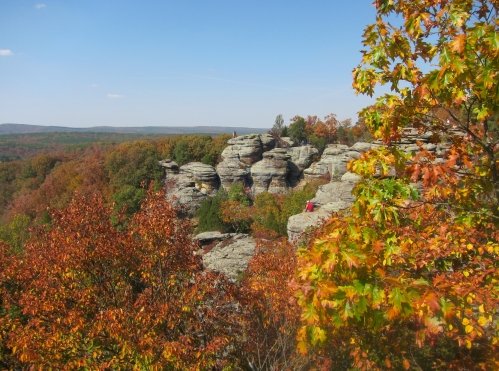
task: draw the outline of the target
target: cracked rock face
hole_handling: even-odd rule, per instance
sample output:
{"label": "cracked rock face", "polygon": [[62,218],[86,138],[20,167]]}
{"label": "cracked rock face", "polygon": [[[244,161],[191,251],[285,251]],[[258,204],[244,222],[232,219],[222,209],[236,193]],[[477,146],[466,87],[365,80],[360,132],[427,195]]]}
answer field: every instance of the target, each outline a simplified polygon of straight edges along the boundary
{"label": "cracked rock face", "polygon": [[288,161],[291,156],[288,154],[286,149],[282,148],[275,148],[263,154],[263,159],[255,164],[251,167],[251,175],[253,182],[253,192],[255,195],[267,191],[271,193],[285,193],[288,189],[287,176],[288,178]]}
{"label": "cracked rock face", "polygon": [[372,147],[369,143],[358,143],[350,148],[346,145],[338,144],[331,144],[327,146],[318,162],[314,163],[304,171],[306,181],[316,178],[329,177],[333,180],[340,180],[343,175],[347,172],[347,165],[351,160],[358,159],[362,152],[366,151]]}
{"label": "cracked rock face", "polygon": [[178,169],[178,173],[173,172],[167,173],[166,182],[166,188],[167,198],[171,200],[173,204],[181,209],[183,214],[187,216],[194,216],[204,199],[216,192],[219,187],[219,179],[215,170],[212,166],[198,162],[192,162],[182,166]]}
{"label": "cracked rock face", "polygon": [[304,212],[290,217],[287,226],[288,240],[293,243],[300,242],[300,239],[308,229],[317,228],[334,213],[349,208],[354,200],[352,191],[356,183],[361,179],[358,175],[348,172],[346,172],[339,181],[334,181],[320,186],[317,191],[315,197],[311,200],[317,208],[314,212]]}
{"label": "cracked rock face", "polygon": [[174,161],[170,159],[167,159],[159,161],[159,165],[165,169],[165,172],[167,177],[170,175],[174,174],[178,174],[179,170],[179,168],[178,164]]}
{"label": "cracked rock face", "polygon": [[341,201],[349,204],[353,202],[354,198],[352,194],[353,187],[360,178],[354,174],[351,173],[346,173],[350,175],[345,178],[346,180],[351,175],[353,180],[341,181],[334,181],[320,186],[317,191],[315,196],[312,200],[316,206],[323,206],[331,202],[337,202]]}
{"label": "cracked rock face", "polygon": [[[244,234],[221,234],[216,236],[206,235],[211,239],[213,247],[209,245],[201,252],[204,268],[221,273],[228,277],[232,281],[237,281],[246,269],[255,252],[256,245],[255,240],[251,236]],[[206,239],[206,236],[201,236],[201,239]]]}
{"label": "cracked rock face", "polygon": [[269,134],[254,134],[240,136],[229,140],[228,145],[221,154],[222,160],[217,166],[217,171],[220,178],[222,187],[227,190],[234,182],[240,182],[246,185],[251,184],[250,175],[250,169],[253,164],[261,160],[264,152],[268,151],[274,147],[275,143],[274,139]]}
{"label": "cracked rock face", "polygon": [[305,146],[293,147],[287,148],[290,156],[290,166],[289,181],[292,186],[296,184],[301,177],[304,170],[308,168],[314,161],[318,160],[319,156],[319,152],[316,148],[311,145],[303,145]]}
{"label": "cracked rock face", "polygon": [[180,174],[185,176],[187,178],[194,180],[196,188],[205,193],[211,193],[219,188],[219,178],[217,173],[214,167],[200,162],[192,162],[187,164],[180,167]]}

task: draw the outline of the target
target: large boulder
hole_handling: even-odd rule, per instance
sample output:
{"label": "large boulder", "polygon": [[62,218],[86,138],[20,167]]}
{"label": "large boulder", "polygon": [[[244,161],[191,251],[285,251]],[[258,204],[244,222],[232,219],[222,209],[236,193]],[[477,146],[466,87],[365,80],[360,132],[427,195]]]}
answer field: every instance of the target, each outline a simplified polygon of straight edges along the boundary
{"label": "large boulder", "polygon": [[246,269],[255,252],[256,245],[255,241],[251,236],[244,234],[223,234],[215,237],[215,241],[211,244],[206,245],[201,252],[204,268],[221,273],[228,277],[232,281],[237,281]]}
{"label": "large boulder", "polygon": [[217,171],[220,178],[222,187],[228,189],[234,182],[240,182],[247,185],[251,183],[250,174],[250,166],[261,160],[263,152],[267,151],[273,148],[275,144],[274,138],[267,134],[251,134],[233,138],[228,141],[228,145],[221,154],[222,160],[217,166]]}
{"label": "large boulder", "polygon": [[288,170],[288,160],[290,156],[285,148],[276,148],[263,153],[263,159],[255,164],[251,167],[251,175],[253,183],[253,193],[258,194],[267,191],[271,193],[285,193],[288,188],[287,180]]}

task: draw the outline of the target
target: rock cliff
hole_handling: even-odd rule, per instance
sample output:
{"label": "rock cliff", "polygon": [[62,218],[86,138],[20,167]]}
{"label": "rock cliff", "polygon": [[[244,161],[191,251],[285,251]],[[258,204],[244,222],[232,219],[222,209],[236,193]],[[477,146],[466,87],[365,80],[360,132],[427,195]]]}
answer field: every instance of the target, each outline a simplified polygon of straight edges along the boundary
{"label": "rock cliff", "polygon": [[[287,227],[288,239],[296,244],[308,229],[317,227],[334,213],[349,208],[353,201],[352,190],[361,177],[347,171],[347,163],[360,157],[362,153],[382,144],[378,142],[370,143],[357,143],[350,147],[342,144],[329,144],[320,157],[318,150],[311,145],[295,146],[291,140],[281,140],[278,144],[283,148],[275,148],[276,143],[269,134],[241,135],[229,140],[227,146],[221,154],[222,160],[216,167],[197,162],[193,162],[179,167],[176,163],[170,160],[161,161],[160,165],[165,168],[167,196],[182,209],[185,216],[194,216],[202,201],[216,193],[220,187],[227,189],[235,182],[240,182],[251,188],[251,192],[256,195],[262,192],[283,193],[294,187],[302,180],[329,179],[329,183],[320,186],[313,200],[315,211],[300,213],[289,218]],[[204,266],[209,269],[223,273],[232,280],[236,280],[245,269],[255,250],[255,242],[251,236],[246,235],[215,232],[206,232],[196,237],[200,243]],[[431,134],[421,136],[413,129],[409,129],[404,132],[399,144],[404,151],[415,152],[421,147],[435,154],[438,162],[449,147],[444,143],[434,144]]]}

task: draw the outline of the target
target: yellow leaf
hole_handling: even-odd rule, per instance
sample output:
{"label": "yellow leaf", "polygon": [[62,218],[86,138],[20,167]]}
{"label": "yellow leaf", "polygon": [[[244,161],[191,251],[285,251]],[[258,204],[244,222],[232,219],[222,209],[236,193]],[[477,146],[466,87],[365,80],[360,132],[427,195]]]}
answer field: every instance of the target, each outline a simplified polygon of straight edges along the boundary
{"label": "yellow leaf", "polygon": [[484,316],[480,316],[478,320],[478,324],[483,327],[484,326],[488,323],[488,321]]}
{"label": "yellow leaf", "polygon": [[465,332],[468,334],[472,332],[474,328],[472,327],[474,326],[468,325],[465,327]]}
{"label": "yellow leaf", "polygon": [[468,318],[463,318],[462,323],[462,324],[466,326],[467,325],[470,323]]}
{"label": "yellow leaf", "polygon": [[464,51],[466,40],[466,38],[464,34],[460,34],[455,37],[451,44],[452,44],[452,50],[458,53],[462,53]]}
{"label": "yellow leaf", "polygon": [[467,339],[466,338],[465,345],[466,343],[466,348],[469,349],[471,349],[472,345],[471,341]]}

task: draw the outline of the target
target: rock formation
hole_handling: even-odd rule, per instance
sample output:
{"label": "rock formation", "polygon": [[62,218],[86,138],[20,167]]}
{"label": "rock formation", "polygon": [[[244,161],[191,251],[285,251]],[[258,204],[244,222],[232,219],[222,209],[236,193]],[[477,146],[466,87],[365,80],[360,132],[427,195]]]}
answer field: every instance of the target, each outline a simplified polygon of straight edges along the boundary
{"label": "rock formation", "polygon": [[[383,145],[379,142],[369,143],[359,142],[350,147],[340,144],[329,144],[319,158],[319,151],[311,145],[295,146],[289,138],[282,138],[278,144],[283,148],[274,148],[276,144],[273,138],[266,133],[240,136],[229,140],[228,145],[221,154],[222,160],[215,169],[211,166],[196,162],[179,167],[174,161],[166,160],[159,162],[165,169],[168,194],[176,204],[183,207],[186,215],[192,216],[205,198],[215,193],[220,186],[228,189],[234,182],[240,182],[247,186],[252,186],[253,195],[263,192],[282,193],[297,185],[302,178],[307,181],[319,178],[330,179],[330,183],[320,186],[313,200],[316,210],[310,213],[303,213],[290,217],[288,224],[288,234],[290,241],[296,241],[307,228],[317,226],[333,213],[349,207],[353,201],[352,190],[360,178],[356,175],[347,171],[347,165],[351,160],[359,158],[362,153],[374,147]],[[399,144],[400,148],[407,152],[415,152],[421,147],[435,154],[437,161],[441,161],[448,147],[445,143],[435,144],[432,133],[421,135],[414,129],[405,129]],[[225,261],[240,261],[239,247],[233,250],[225,249],[228,239],[240,240],[232,236],[222,234],[224,245],[217,245],[216,254],[224,254]],[[214,266],[208,254],[206,263]],[[236,257],[231,257],[232,250]]]}
{"label": "rock formation", "polygon": [[288,159],[291,157],[285,148],[276,148],[263,153],[263,159],[252,166],[250,171],[253,184],[252,190],[254,195],[267,191],[271,193],[285,193],[288,189],[288,183],[287,179],[289,166]]}
{"label": "rock formation", "polygon": [[294,186],[302,176],[304,170],[308,168],[314,161],[318,160],[319,156],[319,152],[316,148],[311,145],[303,145],[305,146],[293,147],[289,147],[288,152],[290,156],[288,181],[291,186]]}
{"label": "rock formation", "polygon": [[234,182],[240,182],[246,185],[251,185],[250,174],[250,169],[253,164],[261,160],[264,152],[268,151],[274,147],[274,139],[268,134],[243,135],[229,140],[228,145],[221,154],[222,160],[217,166],[217,172],[220,178],[222,186],[227,190]]}
{"label": "rock formation", "polygon": [[358,143],[351,147],[341,144],[331,144],[327,146],[318,162],[314,163],[308,168],[304,170],[305,179],[308,180],[327,177],[333,180],[339,180],[343,174],[347,173],[347,165],[351,160],[359,158],[361,153],[371,148],[370,143]]}
{"label": "rock formation", "polygon": [[254,254],[256,245],[255,240],[250,236],[245,234],[210,232],[206,232],[196,236],[195,239],[199,241],[201,246],[199,253],[202,257],[204,268],[224,274],[232,281],[237,281],[245,270]]}
{"label": "rock formation", "polygon": [[347,172],[343,175],[339,181],[334,181],[320,186],[314,198],[311,200],[317,209],[312,212],[304,212],[290,217],[287,225],[288,241],[295,243],[299,242],[300,238],[307,229],[318,227],[335,212],[346,209],[352,204],[353,200],[352,190],[355,185],[361,178],[355,174]]}
{"label": "rock formation", "polygon": [[165,182],[167,196],[175,206],[179,207],[186,216],[194,216],[201,203],[207,197],[214,194],[219,187],[219,179],[215,170],[212,166],[198,162],[192,162],[178,168],[174,162],[165,160],[159,163],[165,167],[167,173]]}

